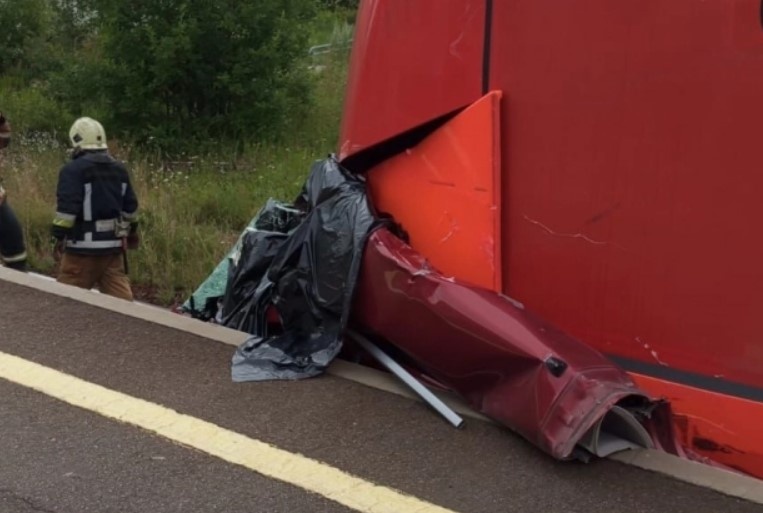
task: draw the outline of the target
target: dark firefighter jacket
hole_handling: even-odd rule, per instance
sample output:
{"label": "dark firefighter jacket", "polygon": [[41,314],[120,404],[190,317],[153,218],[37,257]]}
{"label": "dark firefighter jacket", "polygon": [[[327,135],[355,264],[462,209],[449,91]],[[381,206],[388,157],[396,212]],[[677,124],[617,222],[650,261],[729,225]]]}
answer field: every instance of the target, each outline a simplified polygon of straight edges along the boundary
{"label": "dark firefighter jacket", "polygon": [[[23,233],[21,225],[7,201],[4,189],[0,185],[0,259],[6,266],[20,270],[25,270],[26,266],[27,255],[25,249]],[[10,124],[6,119],[2,113],[0,113],[0,150],[8,146],[10,142],[11,129]]]}
{"label": "dark firefighter jacket", "polygon": [[113,158],[106,151],[88,151],[77,156],[60,170],[57,189],[57,209],[52,229],[53,236],[57,239],[65,239],[65,252],[88,254],[100,254],[117,253],[123,250],[123,238],[125,234],[120,232],[119,225],[128,226],[129,232],[134,233],[137,228],[137,213],[138,203],[125,166]]}

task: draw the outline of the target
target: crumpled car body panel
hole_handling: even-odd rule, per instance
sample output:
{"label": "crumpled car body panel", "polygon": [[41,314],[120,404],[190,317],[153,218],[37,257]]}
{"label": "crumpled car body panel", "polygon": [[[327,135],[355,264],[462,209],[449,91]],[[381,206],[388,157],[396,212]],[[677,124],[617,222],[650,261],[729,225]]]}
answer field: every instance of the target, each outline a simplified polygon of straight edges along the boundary
{"label": "crumpled car body panel", "polygon": [[522,305],[501,294],[460,283],[433,270],[422,256],[385,228],[373,232],[366,246],[351,323],[366,333],[387,341],[401,351],[426,373],[461,395],[475,409],[509,427],[546,452],[559,459],[570,458],[576,444],[589,428],[613,406],[626,398],[645,404],[650,400],[624,372],[592,348],[566,335],[524,309]]}

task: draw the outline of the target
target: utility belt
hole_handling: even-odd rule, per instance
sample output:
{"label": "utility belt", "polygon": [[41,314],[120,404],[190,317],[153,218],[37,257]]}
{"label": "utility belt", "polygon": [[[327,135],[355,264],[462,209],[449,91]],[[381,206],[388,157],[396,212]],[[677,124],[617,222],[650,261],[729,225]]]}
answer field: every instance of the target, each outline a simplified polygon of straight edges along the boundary
{"label": "utility belt", "polygon": [[115,238],[124,238],[129,235],[131,226],[129,221],[122,218],[114,218],[110,219],[91,221],[82,221],[76,224],[76,230],[79,236],[89,232],[96,234],[114,233],[113,234]]}

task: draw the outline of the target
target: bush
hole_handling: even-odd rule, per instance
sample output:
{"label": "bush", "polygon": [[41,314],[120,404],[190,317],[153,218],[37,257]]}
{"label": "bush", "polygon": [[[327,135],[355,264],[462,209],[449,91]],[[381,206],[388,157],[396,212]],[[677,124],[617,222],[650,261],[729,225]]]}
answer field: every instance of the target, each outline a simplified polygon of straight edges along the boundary
{"label": "bush", "polygon": [[109,123],[118,126],[137,142],[150,144],[161,150],[197,149],[203,151],[222,138],[237,143],[253,139],[276,139],[284,127],[282,113],[288,109],[302,111],[308,105],[309,91],[305,71],[294,64],[304,57],[308,35],[304,23],[314,15],[314,0],[261,0],[257,2],[176,0],[171,2],[103,0],[100,9],[103,26],[103,65],[98,85],[112,108]]}
{"label": "bush", "polygon": [[13,79],[4,77],[0,82],[0,87],[4,92],[0,109],[6,116],[12,125],[14,141],[23,141],[27,139],[38,139],[42,138],[60,141],[64,141],[66,136],[65,132],[73,121],[69,112],[49,95],[44,87],[34,84],[23,86]]}
{"label": "bush", "polygon": [[[165,304],[184,299],[205,279],[269,196],[291,202],[299,191],[312,161],[335,150],[352,30],[346,22],[349,15],[341,10],[311,15],[315,0],[257,0],[257,8],[243,14],[237,1],[137,0],[124,5],[121,29],[115,19],[103,26],[105,16],[81,18],[59,19],[52,25],[64,33],[49,34],[49,49],[38,40],[25,46],[23,67],[0,77],[0,109],[8,114],[14,129],[14,142],[3,155],[0,176],[25,230],[32,268],[40,272],[54,273],[48,228],[55,212],[57,172],[68,157],[63,143],[74,117],[88,114],[105,122],[111,152],[127,162],[140,200],[142,248],[130,254],[130,272],[138,298]],[[123,3],[112,0],[58,0],[52,4],[69,8],[58,15],[92,4],[111,13]],[[320,68],[309,69],[308,46],[332,42],[339,49],[321,57]],[[193,4],[198,10],[178,24],[175,9],[187,9]],[[218,35],[220,40],[204,43],[202,34]],[[233,36],[247,38],[249,48],[238,40],[223,41]],[[214,111],[214,102],[227,105],[226,110]],[[130,139],[142,139],[146,146],[131,145]],[[117,29],[125,33],[125,41],[117,41]],[[118,59],[114,53],[121,48],[127,53]],[[166,159],[168,148],[175,158]]]}
{"label": "bush", "polygon": [[0,73],[5,73],[13,67],[23,65],[26,60],[26,53],[31,42],[45,34],[49,27],[51,16],[51,11],[48,7],[46,0],[0,0],[0,50]]}

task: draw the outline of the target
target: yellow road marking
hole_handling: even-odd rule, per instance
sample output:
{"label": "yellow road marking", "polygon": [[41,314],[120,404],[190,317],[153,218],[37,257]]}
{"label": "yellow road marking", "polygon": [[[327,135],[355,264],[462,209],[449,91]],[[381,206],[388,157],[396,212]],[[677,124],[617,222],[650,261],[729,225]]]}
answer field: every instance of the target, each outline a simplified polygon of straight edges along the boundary
{"label": "yellow road marking", "polygon": [[125,423],[131,424],[179,443],[196,449],[264,475],[300,487],[363,513],[447,513],[451,511],[387,487],[377,485],[315,460],[289,452],[199,419],[175,411],[168,408],[109,389],[0,351],[0,377],[73,405]]}

